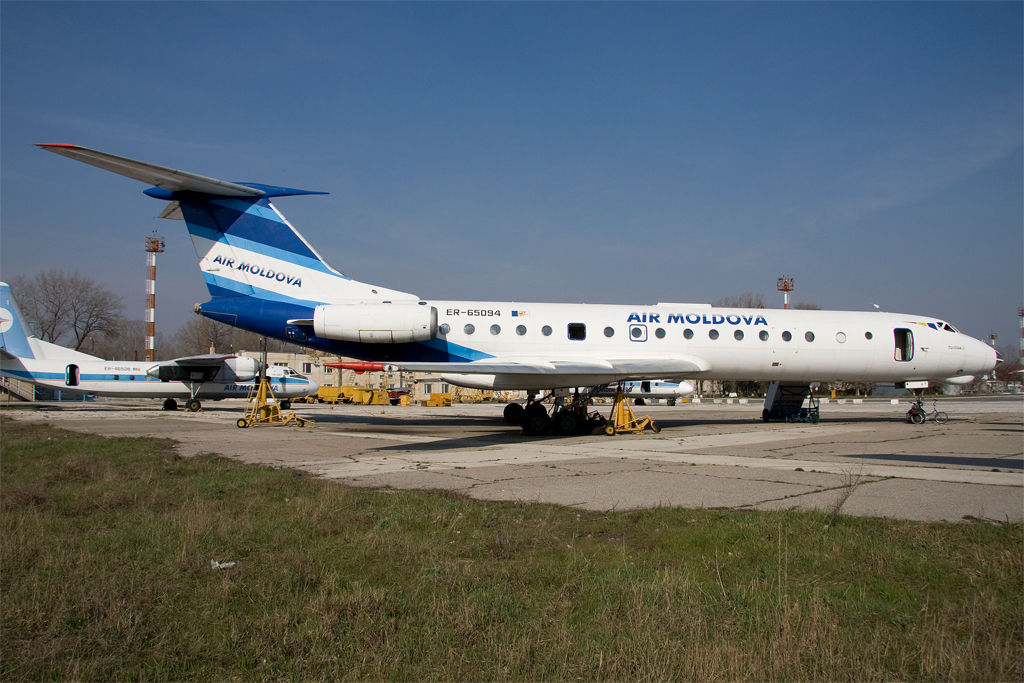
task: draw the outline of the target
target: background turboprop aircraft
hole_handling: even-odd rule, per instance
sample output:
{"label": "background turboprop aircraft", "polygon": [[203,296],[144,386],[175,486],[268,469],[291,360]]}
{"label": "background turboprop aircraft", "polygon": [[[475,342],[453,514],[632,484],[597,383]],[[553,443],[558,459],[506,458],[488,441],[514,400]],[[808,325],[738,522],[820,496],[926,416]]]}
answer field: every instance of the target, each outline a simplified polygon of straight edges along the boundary
{"label": "background turboprop aircraft", "polygon": [[[627,398],[633,398],[636,405],[643,405],[645,399],[676,399],[691,395],[694,391],[694,386],[688,382],[681,381],[649,380],[623,382],[621,388]],[[618,385],[613,383],[589,392],[591,396],[614,396]]]}
{"label": "background turboprop aircraft", "polygon": [[[164,398],[164,409],[174,410],[177,406],[176,399],[185,399],[186,411],[198,411],[201,407],[200,399],[246,398],[251,391],[254,379],[259,373],[260,362],[254,358],[213,354],[187,357],[154,363],[147,361],[116,361],[106,360],[28,336],[25,323],[7,284],[0,282],[0,374],[52,389],[76,394],[146,398]],[[320,385],[286,367],[271,367],[266,370],[272,390],[284,408],[288,399],[315,393]]]}
{"label": "background turboprop aircraft", "polygon": [[[437,372],[453,384],[475,388],[532,390],[594,386],[627,380],[700,378],[707,379],[767,380],[804,389],[813,381],[967,382],[994,369],[997,359],[990,346],[933,317],[898,313],[717,308],[704,304],[605,305],[423,300],[419,296],[352,280],[326,263],[269,201],[274,197],[315,193],[282,187],[218,180],[68,144],[43,144],[45,150],[153,185],[143,193],[170,202],[161,217],[184,219],[212,299],[195,307],[204,316],[261,334],[351,358],[392,364],[409,371]],[[556,402],[557,419],[567,409]]]}

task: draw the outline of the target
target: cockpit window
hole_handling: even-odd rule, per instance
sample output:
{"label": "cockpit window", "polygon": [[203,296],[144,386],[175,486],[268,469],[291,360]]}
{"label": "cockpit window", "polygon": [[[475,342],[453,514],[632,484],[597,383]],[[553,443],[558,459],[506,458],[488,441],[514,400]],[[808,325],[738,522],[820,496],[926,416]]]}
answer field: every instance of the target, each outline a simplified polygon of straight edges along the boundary
{"label": "cockpit window", "polygon": [[943,329],[947,331],[954,332],[954,333],[958,332],[955,328],[947,323],[943,323]]}

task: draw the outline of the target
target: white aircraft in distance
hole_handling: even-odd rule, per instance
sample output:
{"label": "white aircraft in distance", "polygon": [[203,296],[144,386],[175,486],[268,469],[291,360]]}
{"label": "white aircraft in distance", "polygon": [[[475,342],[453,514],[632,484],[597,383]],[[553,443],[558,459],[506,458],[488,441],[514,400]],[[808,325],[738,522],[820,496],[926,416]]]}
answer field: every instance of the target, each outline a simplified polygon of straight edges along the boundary
{"label": "white aircraft in distance", "polygon": [[[242,356],[208,354],[158,362],[106,360],[27,335],[25,323],[7,284],[0,282],[0,375],[71,394],[144,398],[164,398],[163,409],[176,410],[178,398],[185,399],[185,411],[201,410],[201,399],[247,398],[260,371],[260,361]],[[283,409],[290,399],[315,393],[320,385],[287,367],[273,366],[266,369],[272,391]]]}
{"label": "white aircraft in distance", "polygon": [[[915,388],[934,383],[964,383],[993,370],[998,358],[991,346],[962,333],[943,320],[923,315],[871,312],[721,308],[691,303],[613,305],[427,300],[411,294],[357,281],[330,267],[270,202],[273,197],[322,193],[251,183],[229,182],[159,166],[69,144],[41,144],[42,149],[153,185],[144,194],[170,202],[160,217],[184,219],[212,299],[194,307],[203,316],[248,330],[350,358],[385,363],[407,371],[438,372],[451,384],[483,389],[560,389],[646,379],[768,380],[806,392],[811,381],[894,381]],[[542,404],[531,401],[526,407],[526,432],[546,429],[549,416]],[[555,404],[555,425],[568,432],[578,407]],[[777,406],[766,404],[763,415],[767,420]]]}
{"label": "white aircraft in distance", "polygon": [[694,386],[687,381],[648,380],[628,381],[617,384],[613,383],[589,392],[591,396],[614,396],[616,391],[620,386],[627,398],[633,398],[636,405],[644,405],[645,399],[666,399],[670,401],[691,395],[694,391]]}

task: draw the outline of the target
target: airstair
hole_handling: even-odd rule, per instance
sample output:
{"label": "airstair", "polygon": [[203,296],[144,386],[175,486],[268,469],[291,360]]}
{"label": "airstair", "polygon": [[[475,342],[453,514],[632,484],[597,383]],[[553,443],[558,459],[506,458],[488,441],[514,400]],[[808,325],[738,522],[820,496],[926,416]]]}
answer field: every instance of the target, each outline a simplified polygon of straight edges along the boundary
{"label": "airstair", "polygon": [[0,377],[0,390],[10,398],[11,396],[24,401],[35,401],[35,387],[30,383],[6,377]]}
{"label": "airstair", "polygon": [[812,392],[811,385],[804,383],[784,383],[774,380],[769,386],[766,396],[762,417],[764,422],[775,421],[819,423],[819,402]]}

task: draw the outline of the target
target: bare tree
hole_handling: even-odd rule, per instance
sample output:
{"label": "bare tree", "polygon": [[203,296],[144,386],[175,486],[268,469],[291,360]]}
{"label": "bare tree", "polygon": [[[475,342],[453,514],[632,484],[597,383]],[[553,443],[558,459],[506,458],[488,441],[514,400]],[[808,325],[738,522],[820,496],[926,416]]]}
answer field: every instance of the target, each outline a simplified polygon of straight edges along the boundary
{"label": "bare tree", "polygon": [[114,325],[112,330],[92,337],[80,350],[106,359],[121,360],[140,360],[145,358],[146,325],[144,321],[120,319]]}
{"label": "bare tree", "polygon": [[763,296],[751,292],[747,292],[740,295],[727,297],[718,300],[713,305],[719,307],[744,308],[765,308]]}
{"label": "bare tree", "polygon": [[212,347],[216,352],[229,353],[234,350],[234,342],[237,332],[235,328],[208,318],[197,315],[179,328],[172,343],[173,352],[175,356],[183,356],[203,354],[208,353]]}
{"label": "bare tree", "polygon": [[794,309],[801,310],[821,310],[821,307],[819,305],[811,303],[802,302],[794,305]]}
{"label": "bare tree", "polygon": [[61,339],[69,335],[74,337],[74,349],[80,349],[90,337],[96,334],[113,332],[121,319],[120,315],[123,305],[120,297],[97,282],[84,277],[77,273],[70,274],[54,269],[30,277],[18,276],[11,279],[12,290],[33,332],[46,342],[59,343]]}

